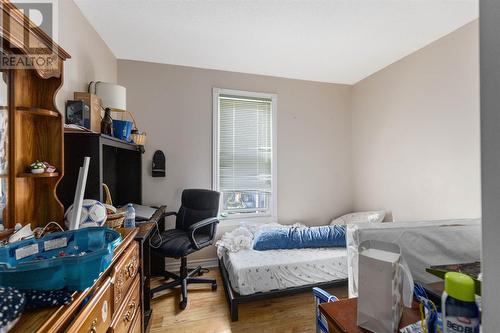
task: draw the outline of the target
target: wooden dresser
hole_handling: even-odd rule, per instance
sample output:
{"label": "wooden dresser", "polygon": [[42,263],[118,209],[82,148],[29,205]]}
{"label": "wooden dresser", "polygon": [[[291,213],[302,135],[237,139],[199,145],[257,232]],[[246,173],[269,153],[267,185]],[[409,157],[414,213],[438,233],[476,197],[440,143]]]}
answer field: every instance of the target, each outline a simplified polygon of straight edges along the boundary
{"label": "wooden dresser", "polygon": [[[328,322],[328,329],[329,333],[367,333],[371,332],[357,326],[357,298],[352,298],[350,299],[343,299],[338,301],[320,304],[319,309]],[[403,314],[400,322],[399,329],[403,328],[420,320],[420,314],[418,308],[419,307],[409,308],[404,307]]]}
{"label": "wooden dresser", "polygon": [[80,332],[103,333],[108,332],[139,333],[143,332],[143,312],[141,308],[142,300],[141,273],[140,275],[141,262],[139,248],[139,243],[134,239],[139,229],[118,229],[123,238],[122,243],[116,248],[111,265],[97,280],[92,287],[74,294],[72,303],[68,305],[29,312],[24,313],[11,332]]}

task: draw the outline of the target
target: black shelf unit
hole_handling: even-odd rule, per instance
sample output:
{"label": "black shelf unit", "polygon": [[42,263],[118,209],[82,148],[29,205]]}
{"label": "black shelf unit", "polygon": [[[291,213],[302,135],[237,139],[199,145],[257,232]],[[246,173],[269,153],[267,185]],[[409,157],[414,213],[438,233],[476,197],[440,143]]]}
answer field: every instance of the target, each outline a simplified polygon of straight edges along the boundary
{"label": "black shelf unit", "polygon": [[114,206],[121,206],[130,202],[142,204],[142,161],[143,147],[138,145],[109,136],[95,133],[83,132],[64,132],[64,152],[65,174],[57,188],[58,197],[66,209],[73,203],[79,169],[85,156],[91,157],[84,199],[94,199],[103,202],[104,198],[102,183],[107,184],[110,190]]}

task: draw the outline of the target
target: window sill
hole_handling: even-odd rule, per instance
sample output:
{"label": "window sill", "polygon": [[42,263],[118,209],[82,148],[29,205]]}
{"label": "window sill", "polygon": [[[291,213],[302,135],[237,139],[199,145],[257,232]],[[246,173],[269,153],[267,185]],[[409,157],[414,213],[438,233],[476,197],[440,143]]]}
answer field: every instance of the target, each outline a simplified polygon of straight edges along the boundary
{"label": "window sill", "polygon": [[220,217],[219,219],[220,223],[221,226],[236,227],[245,224],[249,225],[256,224],[254,225],[263,224],[277,222],[277,218],[270,216],[265,216],[263,217],[238,217],[224,218]]}

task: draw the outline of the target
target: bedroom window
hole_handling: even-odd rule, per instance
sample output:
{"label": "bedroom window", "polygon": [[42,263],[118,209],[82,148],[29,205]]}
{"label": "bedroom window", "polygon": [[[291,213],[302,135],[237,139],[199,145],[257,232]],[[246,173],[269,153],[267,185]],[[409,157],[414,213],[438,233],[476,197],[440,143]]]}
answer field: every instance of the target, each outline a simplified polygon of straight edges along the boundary
{"label": "bedroom window", "polygon": [[214,88],[213,93],[214,126],[213,175],[213,188],[221,193],[220,217],[224,219],[239,218],[260,218],[266,221],[276,220],[276,121],[276,114],[277,96],[272,94],[258,93]]}

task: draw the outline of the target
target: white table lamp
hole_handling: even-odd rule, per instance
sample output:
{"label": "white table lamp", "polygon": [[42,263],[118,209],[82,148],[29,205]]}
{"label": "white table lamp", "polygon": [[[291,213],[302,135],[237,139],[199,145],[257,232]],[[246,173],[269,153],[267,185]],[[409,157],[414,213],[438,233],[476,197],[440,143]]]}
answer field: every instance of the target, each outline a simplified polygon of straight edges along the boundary
{"label": "white table lamp", "polygon": [[108,109],[114,112],[126,112],[126,88],[117,84],[97,81],[98,82],[91,82],[89,86],[89,92],[90,92],[98,96],[101,100],[102,106],[105,110]]}

